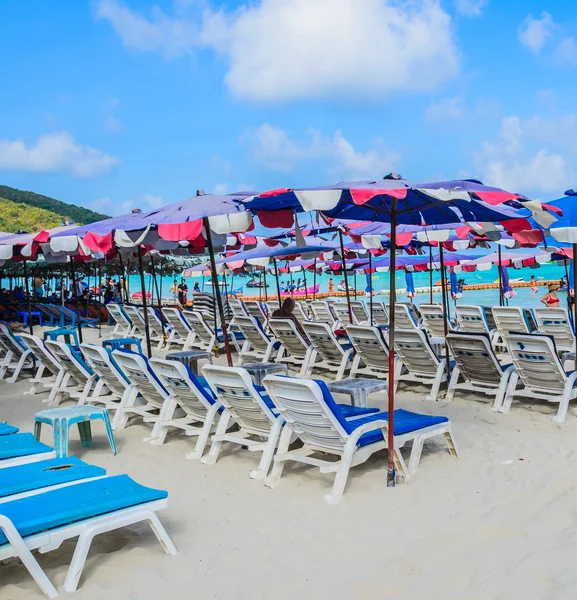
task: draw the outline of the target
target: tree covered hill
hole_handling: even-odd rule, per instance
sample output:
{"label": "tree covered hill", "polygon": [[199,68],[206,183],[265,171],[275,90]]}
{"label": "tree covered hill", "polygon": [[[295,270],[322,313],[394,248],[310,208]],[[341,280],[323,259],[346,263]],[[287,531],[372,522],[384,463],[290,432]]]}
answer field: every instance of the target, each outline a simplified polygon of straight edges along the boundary
{"label": "tree covered hill", "polygon": [[101,214],[82,207],[60,201],[47,196],[6,186],[0,184],[0,231],[15,232],[22,230],[30,231],[59,226],[64,220],[71,220],[78,224],[87,224],[108,218],[106,214]]}

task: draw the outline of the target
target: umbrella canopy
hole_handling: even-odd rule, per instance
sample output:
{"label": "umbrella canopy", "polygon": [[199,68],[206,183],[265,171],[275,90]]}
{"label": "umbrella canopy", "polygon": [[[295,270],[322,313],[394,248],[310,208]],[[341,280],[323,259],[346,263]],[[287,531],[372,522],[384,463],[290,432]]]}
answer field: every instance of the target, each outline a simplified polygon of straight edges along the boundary
{"label": "umbrella canopy", "polygon": [[508,268],[501,264],[501,282],[503,294],[504,298],[509,298],[513,297],[517,294],[513,289],[510,284],[508,272]]}

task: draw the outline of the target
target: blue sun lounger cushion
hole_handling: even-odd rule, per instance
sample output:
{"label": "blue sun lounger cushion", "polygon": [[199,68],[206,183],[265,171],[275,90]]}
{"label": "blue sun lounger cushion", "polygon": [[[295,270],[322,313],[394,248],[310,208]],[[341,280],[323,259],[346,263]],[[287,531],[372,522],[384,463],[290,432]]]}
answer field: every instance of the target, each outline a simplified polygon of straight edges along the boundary
{"label": "blue sun lounger cushion", "polygon": [[[102,477],[106,475],[106,470],[98,466],[90,465],[75,457],[68,457],[40,461],[38,462],[0,469],[0,497],[5,497],[51,486],[97,477]],[[0,513],[3,511],[0,504]]]}
{"label": "blue sun lounger cushion", "polygon": [[[72,523],[150,502],[167,498],[167,492],[146,487],[135,482],[126,474],[78,484],[4,503],[0,507],[1,513],[10,519],[23,538]],[[8,543],[4,533],[0,533],[0,545]]]}
{"label": "blue sun lounger cushion", "polygon": [[52,448],[47,445],[37,441],[31,433],[16,433],[12,435],[0,436],[0,461],[18,457],[27,456],[37,454],[52,452]]}
{"label": "blue sun lounger cushion", "polygon": [[336,403],[328,387],[324,381],[320,380],[314,380],[319,386],[323,394],[323,398],[327,405],[335,414],[345,429],[346,429],[346,418],[356,416],[373,414],[379,412],[379,408],[368,408],[356,407],[348,404],[340,403]]}
{"label": "blue sun lounger cushion", "polygon": [[17,433],[20,430],[16,427],[8,424],[9,423],[4,423],[0,422],[0,436],[9,435]]}

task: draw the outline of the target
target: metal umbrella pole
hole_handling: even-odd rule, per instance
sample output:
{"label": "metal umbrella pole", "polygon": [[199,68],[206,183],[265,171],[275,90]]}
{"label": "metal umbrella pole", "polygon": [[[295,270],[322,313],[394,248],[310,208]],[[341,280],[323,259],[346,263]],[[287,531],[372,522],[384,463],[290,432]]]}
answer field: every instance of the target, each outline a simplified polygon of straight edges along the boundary
{"label": "metal umbrella pole", "polygon": [[370,325],[373,326],[373,298],[372,275],[372,254],[369,250],[369,298],[370,320]]}
{"label": "metal umbrella pole", "polygon": [[282,305],[279,278],[277,265],[276,258],[273,257],[273,263],[275,271],[275,275],[277,291],[277,296],[279,305],[279,309]]}
{"label": "metal umbrella pole", "polygon": [[98,259],[98,287],[97,285],[98,290],[98,309],[100,314],[99,317],[99,338],[103,337],[102,336],[102,314],[101,312],[103,304],[102,299],[102,259]]}
{"label": "metal umbrella pole", "polygon": [[77,325],[79,341],[81,344],[83,341],[82,328],[80,318],[80,313],[78,293],[78,283],[76,280],[76,275],[74,263],[74,257],[70,256],[70,274],[72,282],[73,292],[76,308]]}
{"label": "metal umbrella pole", "polygon": [[27,301],[27,305],[28,317],[27,319],[29,327],[30,334],[32,335],[34,334],[31,304],[28,276],[27,264],[27,260],[24,260],[24,274],[25,286]]}
{"label": "metal umbrella pole", "polygon": [[149,325],[148,312],[146,292],[145,280],[143,267],[142,254],[142,248],[139,244],[138,249],[138,260],[140,280],[141,284],[142,296],[142,301],[144,316],[145,330],[146,346],[147,350],[148,358],[152,358],[151,339],[150,341]]}
{"label": "metal umbrella pole", "polygon": [[433,302],[433,270],[432,251],[432,247],[433,246],[429,245],[429,271],[430,293],[430,304],[434,303]]}
{"label": "metal umbrella pole", "polygon": [[567,281],[567,307],[570,321],[571,325],[574,329],[575,333],[575,328],[574,324],[573,313],[571,309],[571,296],[570,291],[571,287],[569,279],[567,259],[565,256],[564,261],[565,277]]}
{"label": "metal umbrella pole", "polygon": [[228,366],[232,368],[233,364],[230,345],[222,300],[220,293],[218,278],[210,225],[208,217],[204,217],[203,219],[208,250],[210,258],[212,279],[215,292],[218,311],[221,323],[221,327],[225,346],[225,350],[227,357]]}
{"label": "metal umbrella pole", "polygon": [[446,336],[448,335],[448,305],[446,291],[446,278],[443,245],[441,241],[439,244],[440,258],[442,293],[443,315],[443,321],[445,341],[444,343],[446,364],[445,366],[448,379],[450,375],[449,350],[446,340]]}
{"label": "metal umbrella pole", "polygon": [[[577,258],[577,244],[573,242],[572,246],[573,252],[573,287],[574,293],[573,298],[574,318],[574,322],[577,328],[577,270],[575,262]],[[575,365],[577,371],[577,354],[576,352]]]}
{"label": "metal umbrella pole", "polygon": [[313,287],[313,301],[316,301],[316,295],[317,275],[317,260],[315,257],[314,262]]}
{"label": "metal umbrella pole", "polygon": [[501,268],[502,268],[502,260],[501,247],[502,246],[498,245],[498,270],[499,292],[499,305],[503,307],[503,288]]}
{"label": "metal umbrella pole", "polygon": [[262,272],[264,284],[264,288],[265,302],[269,301],[268,300],[267,283],[266,275],[267,269],[268,268],[264,267]]}
{"label": "metal umbrella pole", "polygon": [[350,301],[350,294],[348,282],[346,263],[345,256],[344,244],[342,231],[339,227],[339,239],[340,243],[341,253],[342,268],[344,277],[345,285],[346,297],[349,317],[349,321],[352,325],[353,321],[352,311]]}
{"label": "metal umbrella pole", "polygon": [[159,286],[156,275],[154,260],[152,255],[150,255],[150,261],[152,276],[154,282],[154,286],[156,290],[156,294],[158,303],[158,307],[159,317],[161,321],[163,340],[164,343],[166,343],[166,330],[165,321],[162,309],[161,295],[159,291]]}

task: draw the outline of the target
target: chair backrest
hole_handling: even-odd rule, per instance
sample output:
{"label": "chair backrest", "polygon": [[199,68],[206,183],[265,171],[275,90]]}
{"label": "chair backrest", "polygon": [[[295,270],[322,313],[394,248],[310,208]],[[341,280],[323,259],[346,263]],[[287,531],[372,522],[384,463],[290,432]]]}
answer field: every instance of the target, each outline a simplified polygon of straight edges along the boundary
{"label": "chair backrest", "polygon": [[274,312],[279,309],[279,304],[278,300],[274,301],[275,300],[270,300],[265,303],[266,305],[267,313],[269,318],[271,318]]}
{"label": "chair backrest", "polygon": [[550,336],[531,334],[517,334],[511,333],[504,338],[507,348],[519,377],[525,386],[531,390],[543,393],[557,392],[559,393],[563,390],[567,376],[558,358],[555,346]]}
{"label": "chair backrest", "polygon": [[149,360],[143,355],[119,349],[113,351],[112,355],[119,366],[134,387],[143,397],[148,402],[159,408],[163,405],[164,401],[169,397],[169,393],[164,387],[150,364]]}
{"label": "chair backrest", "polygon": [[124,310],[128,316],[136,332],[142,335],[145,335],[145,329],[144,324],[143,317],[139,311],[139,308],[135,306],[125,305]]}
{"label": "chair backrest", "polygon": [[432,349],[424,331],[416,327],[408,329],[395,329],[395,350],[396,354],[411,374],[417,377],[430,377],[435,375],[440,361]]}
{"label": "chair backrest", "polygon": [[[421,304],[419,308],[423,321],[424,326],[432,337],[444,337],[445,333],[444,326],[444,319],[443,306],[436,304]],[[449,326],[448,331],[451,329]]]}
{"label": "chair backrest", "polygon": [[56,358],[62,365],[65,370],[69,373],[78,384],[84,384],[90,379],[93,373],[91,369],[84,361],[83,357],[78,354],[69,344],[62,342],[47,340],[45,344],[47,348]]}
{"label": "chair backrest", "polygon": [[163,313],[167,322],[178,334],[180,338],[186,339],[192,329],[186,318],[181,311],[174,307],[163,307]]}
{"label": "chair backrest", "polygon": [[475,333],[454,332],[447,334],[446,341],[463,377],[472,382],[478,382],[496,384],[500,383],[503,370],[494,352],[488,335],[484,333]]}
{"label": "chair backrest", "polygon": [[387,345],[380,329],[374,326],[354,325],[348,325],[345,329],[356,351],[360,356],[366,365],[373,369],[384,372],[388,372],[388,362],[389,354]]}
{"label": "chair backrest", "polygon": [[264,311],[260,302],[258,301],[245,301],[244,303],[248,315],[257,318],[263,325],[266,321],[266,315]]}
{"label": "chair backrest", "polygon": [[108,303],[105,307],[111,317],[118,326],[125,328],[129,328],[133,326],[130,320],[126,315],[119,304],[113,303]]}
{"label": "chair backrest", "polygon": [[150,359],[150,364],[159,378],[165,388],[184,410],[190,415],[203,420],[211,406],[215,404],[216,399],[212,391],[204,388],[196,377],[187,366],[177,361],[166,360],[157,358]]}
{"label": "chair backrest", "polygon": [[81,345],[82,352],[87,362],[95,373],[99,376],[109,390],[121,397],[129,386],[130,382],[127,376],[121,369],[109,350],[103,347],[84,342]]}
{"label": "chair backrest", "polygon": [[[376,325],[389,325],[389,314],[387,308],[383,302],[377,301],[378,302],[372,301],[372,311],[373,323]],[[370,304],[369,306],[369,314],[370,312]]]}
{"label": "chair backrest", "polygon": [[418,325],[414,318],[413,314],[407,305],[400,303],[395,303],[395,329],[404,329],[417,328]]}
{"label": "chair backrest", "polygon": [[310,345],[303,337],[296,327],[295,323],[291,319],[275,318],[269,319],[269,326],[275,338],[279,340],[281,344],[290,355],[298,359],[304,359]]}
{"label": "chair backrest", "polygon": [[[148,326],[149,330],[153,337],[160,338],[163,336],[163,327],[162,322],[158,315],[156,311],[153,307],[147,306],[146,308],[148,315]],[[141,315],[141,318],[144,323],[144,307],[138,309]]]}
{"label": "chair backrest", "polygon": [[296,302],[295,307],[295,311],[297,318],[301,323],[310,320],[308,315],[306,311],[306,304],[302,302]]}
{"label": "chair backrest", "polygon": [[241,299],[230,298],[229,302],[233,315],[235,319],[239,316],[246,316],[247,314],[244,304]]}
{"label": "chair backrest", "polygon": [[196,311],[187,311],[186,315],[188,321],[196,335],[205,344],[211,341],[213,334],[213,330],[208,324],[203,314]]}
{"label": "chair backrest", "polygon": [[[332,302],[331,305],[331,309],[337,321],[344,327],[345,325],[350,324],[350,320],[348,306],[347,302]],[[356,320],[351,308],[352,323],[356,324]]]}
{"label": "chair backrest", "polygon": [[64,368],[61,364],[51,352],[47,349],[43,340],[37,336],[29,334],[23,333],[20,335],[24,343],[31,351],[37,360],[41,362],[48,371],[54,375],[56,375]]}
{"label": "chair backrest", "polygon": [[503,338],[510,333],[531,333],[525,313],[520,307],[493,307],[492,312],[495,322],[496,327],[501,337]]}
{"label": "chair backrest", "polygon": [[559,307],[555,308],[544,307],[534,309],[534,313],[538,329],[541,333],[554,336],[556,348],[561,351],[572,351],[575,343],[575,338],[567,309]]}
{"label": "chair backrest", "polygon": [[345,351],[333,333],[331,328],[327,323],[317,322],[305,322],[302,325],[307,336],[318,353],[328,364],[335,365],[340,365]]}
{"label": "chair backrest", "polygon": [[213,365],[205,365],[201,370],[215,395],[241,428],[256,435],[268,435],[276,418],[259,393],[255,388],[249,373],[244,369],[237,367],[228,367]]}
{"label": "chair backrest", "polygon": [[335,323],[335,319],[330,306],[328,302],[324,301],[313,301],[310,305],[311,311],[315,322],[319,322],[328,323],[332,327]]}
{"label": "chair backrest", "polygon": [[357,324],[368,324],[369,318],[365,304],[361,301],[352,301],[350,302],[353,315],[356,320]]}
{"label": "chair backrest", "polygon": [[304,443],[321,450],[325,448],[343,452],[349,430],[347,424],[324,382],[315,380],[269,375],[264,380],[264,384],[275,404],[287,423],[296,434]]}
{"label": "chair backrest", "polygon": [[265,333],[260,322],[254,316],[236,316],[236,324],[240,331],[253,347],[255,349],[264,353],[266,351],[271,340]]}
{"label": "chair backrest", "polygon": [[484,307],[471,305],[456,305],[456,318],[461,331],[469,333],[489,333],[490,330]]}
{"label": "chair backrest", "polygon": [[25,352],[25,348],[23,344],[17,339],[9,328],[4,324],[0,322],[0,338],[6,347],[10,350],[17,356],[21,356]]}

